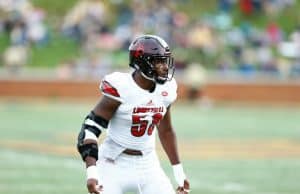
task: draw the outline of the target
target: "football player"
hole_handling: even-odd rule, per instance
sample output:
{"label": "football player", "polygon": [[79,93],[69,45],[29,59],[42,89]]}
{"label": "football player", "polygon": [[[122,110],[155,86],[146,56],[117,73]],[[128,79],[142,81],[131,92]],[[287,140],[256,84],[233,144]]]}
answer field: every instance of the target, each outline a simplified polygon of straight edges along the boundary
{"label": "football player", "polygon": [[[129,47],[129,66],[135,69],[133,73],[125,73],[115,72],[104,77],[100,85],[100,89],[103,95],[92,111],[86,116],[79,134],[77,148],[83,160],[86,164],[87,172],[87,188],[90,193],[103,194],[122,194],[128,191],[133,191],[140,194],[174,194],[175,192],[170,181],[161,168],[158,157],[155,151],[155,133],[157,132],[161,143],[172,165],[177,186],[176,193],[186,194],[189,192],[190,186],[180,161],[177,149],[176,136],[171,123],[171,105],[175,100],[177,96],[177,85],[175,79],[173,78],[174,70],[173,58],[168,44],[160,37],[153,35],[144,35],[135,39]],[[101,132],[107,128],[107,135],[99,147],[97,141]]]}

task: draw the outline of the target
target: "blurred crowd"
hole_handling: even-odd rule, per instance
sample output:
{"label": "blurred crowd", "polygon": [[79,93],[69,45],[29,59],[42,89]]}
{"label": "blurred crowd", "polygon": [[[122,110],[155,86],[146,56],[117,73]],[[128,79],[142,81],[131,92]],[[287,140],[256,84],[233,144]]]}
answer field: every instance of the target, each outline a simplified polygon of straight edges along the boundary
{"label": "blurred crowd", "polygon": [[[60,77],[65,78],[72,76],[88,77],[93,76],[98,77],[110,71],[115,67],[127,66],[127,64],[116,64],[114,53],[126,53],[131,40],[140,34],[149,33],[157,34],[166,40],[174,50],[174,54],[176,58],[176,68],[181,72],[199,72],[199,79],[195,82],[203,83],[201,76],[205,68],[218,70],[222,75],[232,71],[239,71],[243,76],[250,77],[260,73],[281,78],[289,78],[300,77],[300,26],[296,23],[293,31],[288,33],[275,20],[270,20],[264,28],[258,28],[246,20],[238,25],[234,24],[233,12],[238,10],[244,17],[250,17],[254,15],[263,15],[269,18],[274,18],[295,4],[296,0],[218,0],[217,9],[212,13],[199,13],[199,17],[193,18],[187,13],[178,9],[178,5],[184,5],[185,0],[154,0],[150,1],[134,0],[130,3],[120,0],[110,0],[108,4],[100,0],[80,0],[66,14],[61,23],[61,34],[67,38],[73,39],[78,42],[83,53],[80,58],[61,61],[58,72]],[[10,46],[3,55],[5,64],[13,67],[23,65],[28,61],[28,54],[31,46],[46,46],[49,41],[49,32],[44,22],[46,14],[42,9],[35,7],[27,0],[0,0],[0,32],[9,33],[10,41]],[[112,26],[112,18],[117,18]],[[199,70],[194,70],[197,65]]]}
{"label": "blurred crowd", "polygon": [[47,27],[44,23],[45,16],[45,12],[41,9],[32,5],[29,1],[25,0],[0,0],[0,33],[7,33],[9,37],[9,47],[4,51],[3,55],[3,59],[4,65],[8,67],[11,71],[16,72],[21,68],[19,67],[25,65],[28,61],[29,54],[31,45],[42,46],[46,45],[49,40]]}

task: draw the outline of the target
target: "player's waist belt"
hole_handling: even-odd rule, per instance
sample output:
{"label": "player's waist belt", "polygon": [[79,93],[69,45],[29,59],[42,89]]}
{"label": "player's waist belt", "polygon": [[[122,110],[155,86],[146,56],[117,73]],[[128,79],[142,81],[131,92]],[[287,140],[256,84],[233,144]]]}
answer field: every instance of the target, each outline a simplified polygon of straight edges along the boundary
{"label": "player's waist belt", "polygon": [[129,155],[142,156],[143,155],[141,151],[140,150],[126,149],[122,152],[125,154]]}

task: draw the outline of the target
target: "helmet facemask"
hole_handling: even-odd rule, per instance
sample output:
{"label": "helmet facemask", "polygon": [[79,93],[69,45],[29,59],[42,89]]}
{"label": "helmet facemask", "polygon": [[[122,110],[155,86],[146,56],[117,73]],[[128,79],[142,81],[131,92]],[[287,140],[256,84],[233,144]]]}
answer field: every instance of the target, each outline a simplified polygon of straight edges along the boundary
{"label": "helmet facemask", "polygon": [[[154,71],[154,75],[153,75],[156,82],[160,84],[164,84],[166,81],[170,81],[173,77],[175,69],[174,65],[173,61],[174,63],[173,57],[169,56],[156,56],[153,60],[152,65],[153,63],[154,68],[153,73]],[[164,75],[159,75],[159,74],[156,70],[157,67],[156,66],[155,68],[156,64],[163,65],[167,65],[167,67],[168,69],[166,74]]]}
{"label": "helmet facemask", "polygon": [[[143,77],[147,79],[155,82],[159,84],[163,84],[167,81],[170,81],[173,77],[175,70],[174,62],[173,57],[169,56],[150,56],[144,55],[140,57],[139,58],[139,59],[134,60],[134,68],[140,70]],[[160,75],[158,74],[156,64],[160,63],[160,65],[166,64],[168,67],[168,72],[164,75]]]}

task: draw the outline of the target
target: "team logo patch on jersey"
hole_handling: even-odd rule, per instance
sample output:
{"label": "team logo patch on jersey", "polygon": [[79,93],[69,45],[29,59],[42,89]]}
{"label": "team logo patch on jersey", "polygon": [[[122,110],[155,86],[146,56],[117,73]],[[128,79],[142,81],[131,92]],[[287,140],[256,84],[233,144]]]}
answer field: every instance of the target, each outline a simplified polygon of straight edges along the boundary
{"label": "team logo patch on jersey", "polygon": [[162,91],[161,95],[162,93],[162,96],[168,96],[168,92],[166,91]]}
{"label": "team logo patch on jersey", "polygon": [[115,88],[108,82],[104,80],[103,82],[102,80],[101,89],[103,93],[111,95],[116,97],[120,97],[120,96],[116,88]]}

